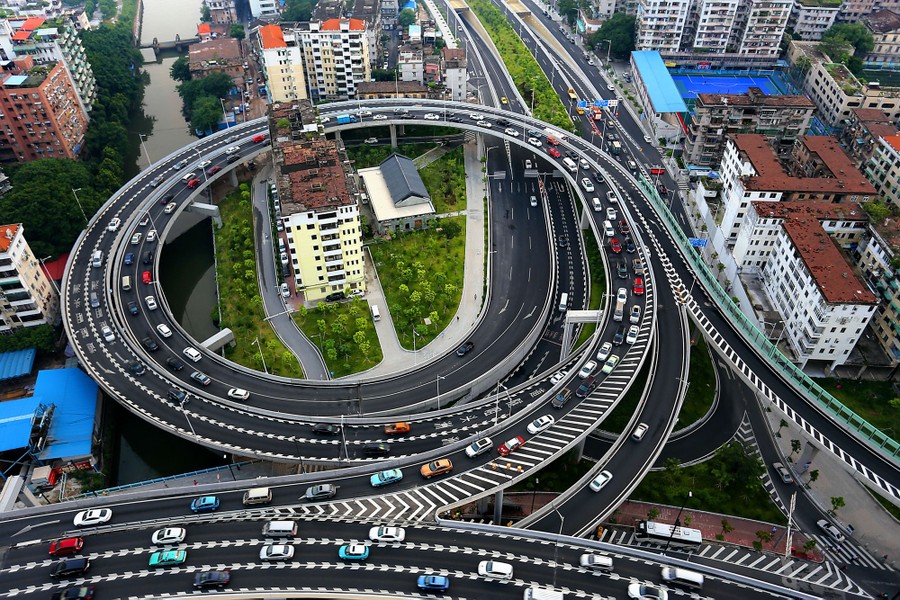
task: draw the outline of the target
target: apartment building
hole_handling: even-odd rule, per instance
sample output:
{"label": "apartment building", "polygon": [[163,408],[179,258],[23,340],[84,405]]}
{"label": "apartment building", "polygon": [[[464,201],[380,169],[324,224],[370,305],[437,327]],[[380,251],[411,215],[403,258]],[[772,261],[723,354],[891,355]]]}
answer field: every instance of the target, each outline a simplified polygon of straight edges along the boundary
{"label": "apartment building", "polygon": [[293,32],[303,50],[305,62],[304,67],[306,78],[308,96],[312,101],[350,99],[357,98],[356,86],[361,82],[371,80],[370,48],[375,46],[376,32],[370,30],[364,21],[357,19],[334,18],[321,22],[297,23]]}
{"label": "apartment building", "polygon": [[879,304],[871,323],[871,329],[892,365],[900,364],[900,220],[891,217],[882,221],[870,223],[867,235],[857,247],[856,258],[864,277],[878,298]]}
{"label": "apartment building", "polygon": [[465,101],[467,88],[467,63],[465,50],[461,48],[452,49],[445,46],[442,50],[442,67],[446,89],[450,92],[449,100],[456,101]]}
{"label": "apartment building", "polygon": [[791,147],[798,136],[806,134],[816,106],[806,96],[792,95],[765,95],[760,88],[751,87],[746,94],[698,94],[685,143],[685,161],[693,166],[714,167],[722,161],[726,137],[741,133],[756,133],[764,135],[770,145]]}
{"label": "apartment building", "polygon": [[720,169],[724,210],[720,228],[727,244],[733,246],[752,202],[820,201],[838,203],[869,201],[875,194],[875,189],[855,167],[834,139],[826,136],[802,136],[798,138],[784,164],[762,134],[738,134],[728,139]]}
{"label": "apartment building", "polygon": [[779,45],[790,16],[794,0],[639,0],[637,9],[636,50],[658,50],[665,59],[687,65],[703,63],[712,68],[727,66],[733,67],[770,66],[776,61],[780,52]]}
{"label": "apartment building", "polygon": [[406,45],[398,49],[398,62],[397,66],[399,73],[399,81],[423,83],[424,79],[424,74],[423,51],[421,45],[416,46]]}
{"label": "apartment building", "polygon": [[68,72],[63,64],[33,66],[33,61],[28,57],[13,62],[14,69],[0,80],[0,156],[0,162],[22,162],[43,158],[75,158],[81,148],[87,128],[88,116],[80,102]]}
{"label": "apartment building", "polygon": [[873,11],[875,6],[875,0],[844,0],[841,4],[836,21],[840,23],[852,23],[859,22],[861,18],[867,15]]}
{"label": "apartment building", "polygon": [[249,0],[249,6],[252,17],[256,19],[270,20],[277,19],[280,15],[280,8],[282,4],[282,0]]}
{"label": "apartment building", "polygon": [[231,77],[238,89],[242,89],[245,73],[240,41],[234,38],[227,37],[213,39],[203,42],[190,45],[188,55],[189,70],[192,78],[197,79],[205,77],[213,73],[223,73]]}
{"label": "apartment building", "polygon": [[59,309],[59,297],[54,285],[46,275],[39,260],[33,254],[24,236],[24,227],[20,224],[0,226],[0,334],[6,334],[20,328],[55,323]]}
{"label": "apartment building", "polygon": [[882,111],[875,109],[852,109],[849,119],[845,120],[838,139],[854,164],[859,167],[868,162],[874,155],[879,139],[888,136],[895,136],[898,132],[898,128]]}
{"label": "apartment building", "polygon": [[792,41],[789,47],[788,56],[791,63],[796,65],[804,61],[806,72],[803,82],[803,89],[817,105],[819,118],[829,126],[840,129],[844,126],[843,121],[849,118],[852,110],[856,108],[868,108],[880,110],[886,114],[893,120],[900,120],[900,89],[891,88],[872,82],[865,84],[859,81],[843,64],[833,63],[817,49],[817,42],[802,42]]}
{"label": "apartment building", "polygon": [[397,25],[397,17],[399,13],[399,0],[380,0],[380,12],[382,27],[385,30],[393,30]]}
{"label": "apartment building", "polygon": [[879,302],[840,250],[858,244],[865,232],[867,217],[857,203],[838,205],[825,202],[782,202],[753,201],[748,207],[748,217],[743,223],[741,241],[747,241],[746,248],[735,247],[736,254],[741,251],[744,267],[758,272],[767,298],[783,323],[784,338],[803,368],[812,360],[827,361],[829,370],[844,364],[875,313]]}
{"label": "apartment building", "polygon": [[73,21],[65,18],[60,18],[49,21],[41,17],[0,19],[0,60],[7,61],[29,56],[36,64],[48,66],[62,61],[78,94],[78,99],[86,113],[90,113],[96,98],[96,79],[78,35],[78,31]]}
{"label": "apartment building", "polygon": [[863,172],[879,194],[890,204],[900,210],[900,134],[891,135],[880,137],[874,144],[873,156],[863,167]]}
{"label": "apartment building", "polygon": [[49,18],[56,17],[63,13],[63,5],[62,0],[0,0],[0,8],[6,9],[15,14],[29,17],[33,16]]}
{"label": "apartment building", "polygon": [[900,67],[900,13],[885,8],[872,13],[862,18],[862,22],[873,35],[874,47],[866,56],[864,61],[867,66],[883,68],[895,68]]}
{"label": "apartment building", "polygon": [[210,15],[210,22],[216,24],[233,24],[239,22],[235,4],[235,0],[206,0],[206,5],[208,6]]}
{"label": "apartment building", "polygon": [[835,22],[841,8],[839,3],[835,3],[828,0],[795,0],[789,21],[788,26],[793,32],[795,36],[804,41],[813,41],[820,40],[825,31],[829,29]]}
{"label": "apartment building", "polygon": [[303,48],[291,30],[286,33],[280,26],[271,24],[260,27],[257,31],[257,44],[260,50],[260,59],[270,102],[289,102],[308,98],[304,65]]}
{"label": "apartment building", "polygon": [[[306,102],[300,102],[306,107],[288,108],[279,106],[270,112],[270,126],[275,144],[276,184],[280,201],[282,220],[287,238],[290,263],[293,269],[296,289],[310,301],[322,300],[329,294],[340,291],[365,290],[365,270],[358,202],[359,194],[355,176],[344,151],[338,142],[315,133],[314,115]],[[295,113],[291,127],[283,131],[277,128],[279,113],[284,111]],[[301,130],[305,135],[294,135],[295,128]],[[306,115],[297,120],[297,112]]]}

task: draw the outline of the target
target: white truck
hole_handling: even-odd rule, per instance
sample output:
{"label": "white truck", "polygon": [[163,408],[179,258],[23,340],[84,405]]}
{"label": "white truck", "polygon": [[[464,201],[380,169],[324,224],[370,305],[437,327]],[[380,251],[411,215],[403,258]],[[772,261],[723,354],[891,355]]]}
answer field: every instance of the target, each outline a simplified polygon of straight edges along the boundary
{"label": "white truck", "polygon": [[565,596],[562,592],[535,586],[533,586],[524,590],[524,600],[564,600]]}

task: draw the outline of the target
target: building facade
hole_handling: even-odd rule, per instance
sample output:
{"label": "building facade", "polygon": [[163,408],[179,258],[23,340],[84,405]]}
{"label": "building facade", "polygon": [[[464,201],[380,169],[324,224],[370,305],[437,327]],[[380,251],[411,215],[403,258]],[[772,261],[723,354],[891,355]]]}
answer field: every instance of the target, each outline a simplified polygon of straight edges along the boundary
{"label": "building facade", "polygon": [[795,0],[788,26],[798,38],[804,41],[813,41],[820,40],[825,31],[833,25],[840,11],[840,5],[828,2],[821,2],[817,0]]}
{"label": "building facade", "polygon": [[806,96],[782,95],[765,95],[760,88],[751,87],[746,94],[725,95],[719,94],[698,94],[685,143],[685,161],[691,165],[714,167],[721,162],[727,136],[742,133],[758,133],[765,136],[770,145],[790,147],[798,136],[806,134],[816,106]]}
{"label": "building facade", "polygon": [[837,19],[838,23],[854,23],[860,21],[865,16],[873,11],[875,4],[875,0],[844,0],[841,4]]}
{"label": "building facade", "polygon": [[398,62],[397,66],[400,81],[422,83],[424,79],[423,51],[421,46],[415,47],[407,45],[400,48],[398,54]]}
{"label": "building facade", "polygon": [[875,109],[853,109],[840,134],[839,138],[843,147],[856,166],[860,167],[871,160],[877,147],[879,140],[883,137],[897,135],[898,129],[890,119],[882,111]]}
{"label": "building facade", "polygon": [[429,88],[421,83],[413,82],[380,82],[373,81],[360,83],[357,89],[360,99],[406,98],[428,98],[430,94]]}
{"label": "building facade", "polygon": [[0,84],[0,162],[22,162],[43,158],[75,158],[82,146],[87,128],[88,118],[69,74],[63,63],[34,67],[30,58],[14,60],[16,68],[14,74],[5,75]]}
{"label": "building facade", "polygon": [[235,4],[235,0],[206,0],[206,5],[208,6],[210,14],[210,22],[217,24],[231,24],[238,23],[238,17]]}
{"label": "building facade", "polygon": [[0,334],[10,333],[20,328],[55,323],[59,308],[59,299],[57,290],[46,275],[39,260],[33,254],[24,237],[24,227],[20,224],[0,226]]}
{"label": "building facade", "polygon": [[450,94],[450,100],[462,102],[466,100],[467,82],[467,63],[465,50],[461,48],[457,48],[453,49],[446,47],[442,49],[442,65],[445,85]]}
{"label": "building facade", "polygon": [[866,16],[861,20],[873,36],[874,48],[866,56],[864,61],[867,66],[883,68],[897,68],[900,64],[900,13],[886,9],[882,9]]}
{"label": "building facade", "polygon": [[306,77],[308,97],[315,102],[327,100],[353,99],[357,97],[356,86],[360,83],[371,79],[370,47],[374,46],[375,32],[371,31],[362,19],[328,19],[322,22],[298,23],[293,33],[296,37],[303,50],[305,60],[304,69]]}
{"label": "building facade", "polygon": [[891,205],[900,211],[900,133],[879,138],[875,143],[872,158],[863,167],[863,172],[879,194]]}
{"label": "building facade", "polygon": [[249,0],[250,12],[253,18],[267,20],[277,19],[280,15],[280,0]]}
{"label": "building facade", "polygon": [[271,102],[290,102],[307,98],[307,91],[304,64],[303,49],[291,31],[287,33],[278,25],[271,24],[260,27],[257,32],[260,55],[268,95]]}
{"label": "building facade", "polygon": [[870,223],[867,236],[858,246],[856,254],[857,260],[864,277],[876,294],[879,304],[871,323],[871,327],[875,337],[893,365],[900,363],[900,220],[892,217],[881,222]]}

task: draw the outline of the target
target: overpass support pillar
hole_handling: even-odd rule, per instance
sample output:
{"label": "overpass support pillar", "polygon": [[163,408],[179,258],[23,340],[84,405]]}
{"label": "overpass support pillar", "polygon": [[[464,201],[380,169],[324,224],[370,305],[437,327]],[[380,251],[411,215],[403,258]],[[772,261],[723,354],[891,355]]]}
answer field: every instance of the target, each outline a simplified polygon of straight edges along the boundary
{"label": "overpass support pillar", "polygon": [[239,185],[239,181],[237,175],[237,169],[231,169],[229,172],[229,182],[232,187],[237,188]]}
{"label": "overpass support pillar", "polygon": [[199,202],[194,202],[187,208],[192,212],[199,213],[211,217],[217,229],[222,227],[223,224],[218,206]]}
{"label": "overpass support pillar", "polygon": [[574,448],[577,452],[576,460],[579,461],[583,458],[583,453],[585,445],[586,438],[582,438],[581,440]]}
{"label": "overpass support pillar", "polygon": [[565,359],[569,354],[569,349],[572,343],[572,338],[574,327],[574,323],[566,322],[563,328],[563,339],[561,345],[561,351],[560,360]]}
{"label": "overpass support pillar", "polygon": [[397,148],[397,128],[395,125],[391,125],[390,128],[391,148]]}
{"label": "overpass support pillar", "polygon": [[503,489],[496,491],[494,498],[494,525],[502,525],[502,517],[503,495]]}
{"label": "overpass support pillar", "polygon": [[340,131],[335,131],[335,141],[338,142],[342,142],[341,133]]}
{"label": "overpass support pillar", "polygon": [[582,213],[580,221],[580,227],[582,230],[586,230],[590,228],[591,210],[582,206]]}

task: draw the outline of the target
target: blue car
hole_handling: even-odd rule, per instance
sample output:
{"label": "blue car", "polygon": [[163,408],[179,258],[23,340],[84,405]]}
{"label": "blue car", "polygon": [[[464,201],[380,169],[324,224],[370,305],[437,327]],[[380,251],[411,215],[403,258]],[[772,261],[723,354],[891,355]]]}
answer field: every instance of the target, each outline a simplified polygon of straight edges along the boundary
{"label": "blue car", "polygon": [[363,561],[367,559],[369,555],[369,547],[364,544],[348,544],[340,547],[339,552],[339,558],[343,560],[359,561]]}
{"label": "blue car", "polygon": [[220,502],[217,496],[203,496],[193,500],[191,504],[191,509],[194,513],[215,511],[219,508]]}
{"label": "blue car", "polygon": [[373,487],[379,487],[400,481],[403,477],[401,469],[390,469],[375,474],[370,477],[370,482]]}
{"label": "blue car", "polygon": [[129,266],[127,265],[132,265],[134,262],[134,253],[129,252],[125,255],[124,260],[124,265]]}
{"label": "blue car", "polygon": [[423,575],[418,577],[417,582],[417,586],[420,590],[429,591],[444,592],[449,589],[450,581],[448,577],[435,575]]}

